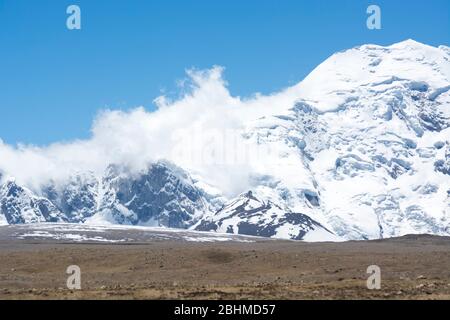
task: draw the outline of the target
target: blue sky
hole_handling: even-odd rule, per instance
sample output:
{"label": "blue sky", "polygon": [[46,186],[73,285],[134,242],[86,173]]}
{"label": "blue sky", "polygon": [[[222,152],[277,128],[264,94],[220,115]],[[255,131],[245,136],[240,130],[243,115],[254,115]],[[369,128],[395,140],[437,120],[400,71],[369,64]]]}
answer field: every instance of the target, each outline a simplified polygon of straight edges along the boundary
{"label": "blue sky", "polygon": [[[409,1],[391,0],[384,1],[346,0],[342,1],[324,0],[313,1],[299,0],[96,0],[0,0],[0,138],[9,144],[26,143],[42,145],[57,141],[89,137],[92,121],[100,109],[129,109],[143,104],[148,110],[154,108],[152,100],[163,93],[176,94],[176,81],[185,78],[184,70],[193,67],[201,69],[219,65],[226,67],[225,76],[233,95],[245,96],[256,92],[269,93],[299,82],[316,66],[334,52],[366,43],[386,45],[410,38],[432,45],[450,44],[450,0]],[[69,31],[66,27],[66,8],[71,4],[79,5],[82,12],[82,31]],[[366,25],[366,9],[369,4],[378,4],[382,10],[382,30],[367,30]]]}

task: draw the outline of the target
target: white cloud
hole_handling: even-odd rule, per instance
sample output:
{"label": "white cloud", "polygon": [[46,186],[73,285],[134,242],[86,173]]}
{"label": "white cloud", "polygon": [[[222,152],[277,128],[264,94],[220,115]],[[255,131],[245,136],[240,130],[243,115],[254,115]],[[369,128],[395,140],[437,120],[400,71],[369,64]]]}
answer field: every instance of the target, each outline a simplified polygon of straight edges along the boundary
{"label": "white cloud", "polygon": [[0,141],[0,171],[16,178],[19,182],[36,189],[48,180],[62,181],[74,172],[90,170],[100,175],[109,164],[122,164],[140,170],[150,162],[162,159],[167,159],[202,176],[210,183],[231,194],[246,190],[251,173],[249,159],[235,160],[243,155],[238,152],[246,147],[240,131],[248,120],[274,113],[274,108],[291,106],[295,98],[295,87],[271,96],[256,95],[248,99],[231,96],[226,83],[222,78],[223,68],[216,66],[208,70],[191,70],[187,72],[190,81],[184,84],[189,90],[179,99],[174,102],[163,96],[154,100],[158,107],[156,111],[148,112],[142,106],[127,112],[121,111],[105,110],[99,113],[93,124],[91,138],[87,140],[79,140],[68,143],[58,143],[43,147],[26,145],[10,146]]}

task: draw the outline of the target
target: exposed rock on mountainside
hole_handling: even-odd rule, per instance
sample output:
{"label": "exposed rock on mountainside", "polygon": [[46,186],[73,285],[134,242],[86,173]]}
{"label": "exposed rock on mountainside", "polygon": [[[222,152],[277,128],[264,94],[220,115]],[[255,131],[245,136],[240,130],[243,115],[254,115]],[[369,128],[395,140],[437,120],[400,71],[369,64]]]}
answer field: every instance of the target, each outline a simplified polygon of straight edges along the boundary
{"label": "exposed rock on mountainside", "polygon": [[286,239],[303,240],[310,240],[333,241],[340,240],[335,235],[320,224],[304,214],[291,212],[288,208],[281,208],[276,204],[269,201],[267,203],[258,199],[249,191],[236,199],[228,203],[220,210],[215,214],[210,217],[205,217],[194,229],[204,231],[214,231],[224,233],[251,235]]}

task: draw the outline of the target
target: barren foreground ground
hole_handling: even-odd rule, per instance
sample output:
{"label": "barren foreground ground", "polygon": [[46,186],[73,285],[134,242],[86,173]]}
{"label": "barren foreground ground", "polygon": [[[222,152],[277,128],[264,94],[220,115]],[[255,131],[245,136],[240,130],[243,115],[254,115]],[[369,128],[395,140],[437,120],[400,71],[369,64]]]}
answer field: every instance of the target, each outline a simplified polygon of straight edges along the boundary
{"label": "barren foreground ground", "polygon": [[[381,241],[337,243],[307,243],[287,241],[259,240],[252,242],[192,242],[173,239],[151,239],[147,241],[123,243],[71,243],[41,239],[12,239],[11,227],[7,237],[3,226],[0,230],[0,299],[7,299],[326,299],[450,299],[450,238],[423,236],[413,236]],[[82,290],[69,290],[66,286],[66,268],[70,265],[78,265],[81,269]],[[382,279],[381,290],[367,290],[367,267],[374,264],[380,266]]]}

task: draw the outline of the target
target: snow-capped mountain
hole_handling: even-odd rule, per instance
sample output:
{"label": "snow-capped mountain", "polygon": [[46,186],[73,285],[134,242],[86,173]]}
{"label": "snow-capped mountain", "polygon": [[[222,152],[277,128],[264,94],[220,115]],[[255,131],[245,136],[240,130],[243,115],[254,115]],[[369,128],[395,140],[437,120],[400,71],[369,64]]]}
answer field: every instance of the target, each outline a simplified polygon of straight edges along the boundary
{"label": "snow-capped mountain", "polygon": [[[246,181],[239,193],[232,195],[219,188],[204,172],[170,159],[151,163],[138,173],[120,164],[111,164],[101,173],[79,172],[64,181],[52,182],[38,188],[17,184],[5,168],[0,168],[0,223],[9,224],[49,221],[126,224],[170,227],[313,241],[348,239],[376,239],[413,233],[450,234],[450,48],[443,46],[437,48],[408,40],[391,46],[365,45],[335,54],[320,65],[303,81],[279,94],[263,98],[268,107],[248,106],[229,109],[236,119],[240,119],[239,134],[243,142],[261,155],[244,165]],[[218,165],[216,171],[225,170]]]}
{"label": "snow-capped mountain", "polygon": [[65,216],[60,212],[52,202],[45,198],[36,196],[33,192],[16,184],[15,180],[7,180],[0,188],[0,223],[17,224],[47,222],[65,222],[66,220]]}
{"label": "snow-capped mountain", "polygon": [[97,201],[99,192],[99,182],[92,172],[85,172],[70,176],[68,180],[61,184],[52,183],[44,187],[41,195],[51,201],[55,206],[64,216],[66,221],[73,223],[84,222],[98,211],[98,205]]}
{"label": "snow-capped mountain", "polygon": [[303,240],[339,241],[339,238],[320,224],[304,214],[291,212],[289,208],[282,208],[278,205],[270,201],[265,202],[256,198],[251,191],[250,191],[225,204],[217,213],[204,217],[194,228],[195,230],[204,231],[212,231],[224,233],[251,235],[266,237],[286,239]]}
{"label": "snow-capped mountain", "polygon": [[137,173],[130,172],[127,168],[112,165],[108,167],[103,177],[97,179],[93,173],[80,173],[71,177],[68,181],[62,184],[51,184],[42,188],[42,194],[38,196],[31,191],[18,185],[13,181],[6,181],[0,190],[1,212],[8,224],[44,222],[97,223],[102,224],[106,223],[117,224],[159,226],[174,228],[188,228],[209,210],[201,191],[193,186],[193,182],[186,172],[167,162],[159,162],[150,165],[145,171]]}
{"label": "snow-capped mountain", "polygon": [[200,190],[196,189],[190,176],[183,170],[167,162],[159,162],[149,166],[147,170],[136,174],[130,173],[127,169],[115,166],[108,167],[107,171],[101,182],[101,198],[98,205],[97,215],[91,218],[91,222],[107,220],[113,223],[170,227],[171,228],[187,228],[208,211],[208,206]]}
{"label": "snow-capped mountain", "polygon": [[311,107],[311,113],[317,115],[315,126],[321,133],[320,138],[304,130],[307,142],[304,150],[314,158],[310,163],[310,167],[317,181],[324,206],[323,215],[328,224],[337,234],[350,238],[369,238],[388,237],[410,233],[448,234],[450,230],[450,177],[444,168],[447,161],[450,138],[450,59],[448,47],[434,48],[410,40],[388,47],[367,45],[334,55],[320,66],[298,86],[307,94],[301,104]]}

